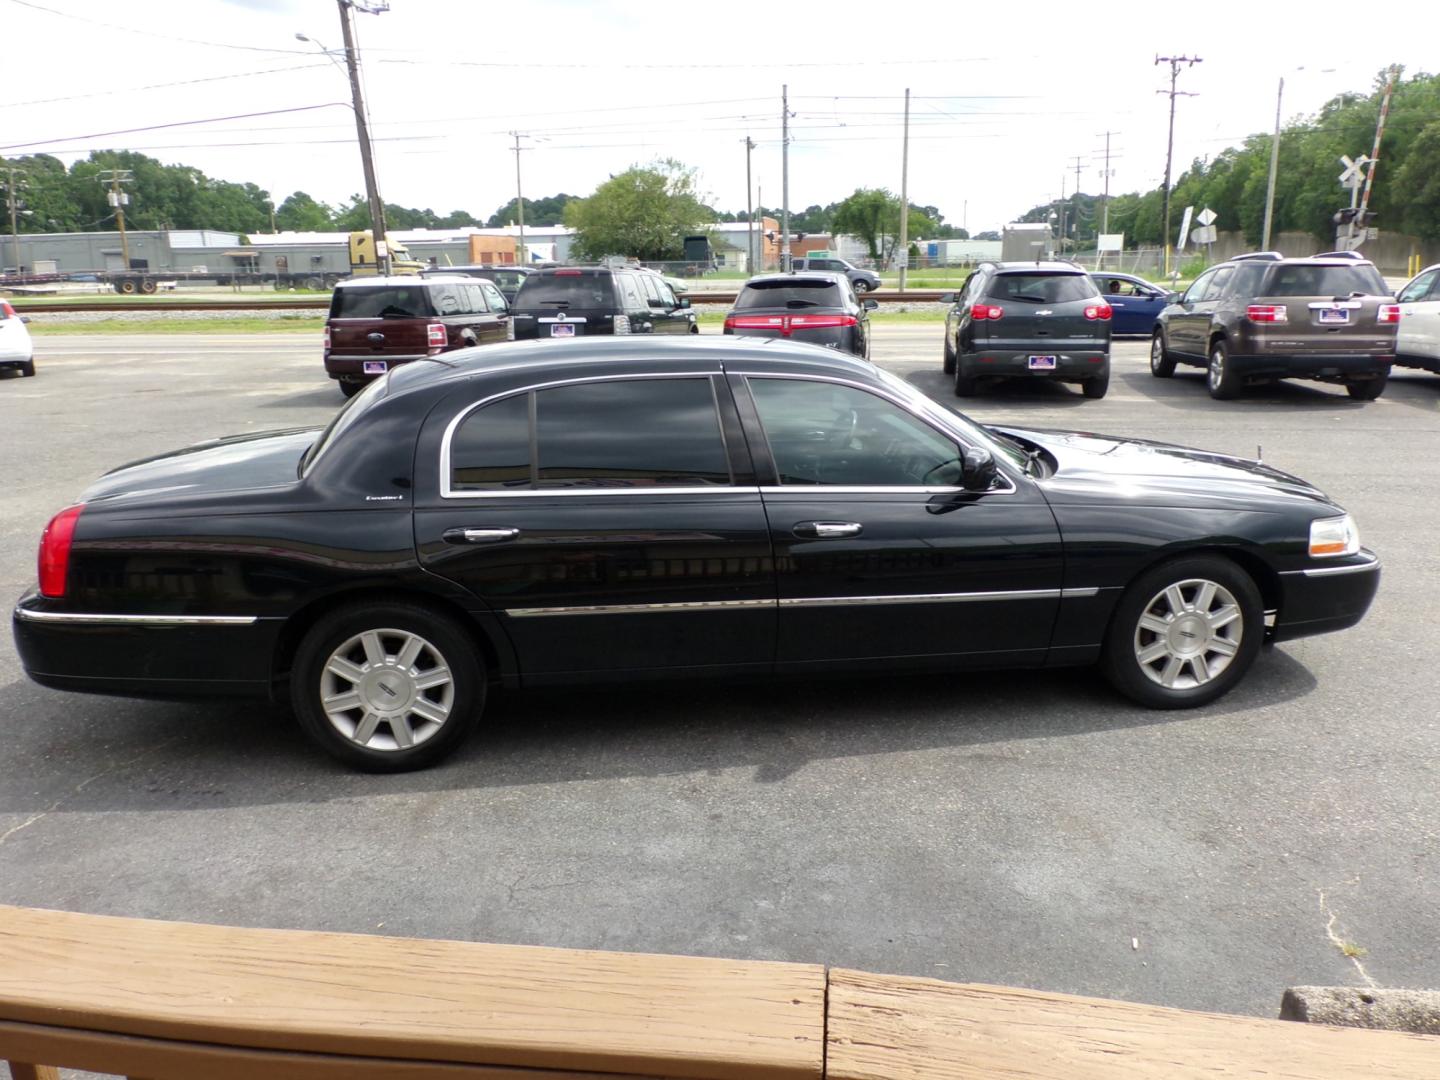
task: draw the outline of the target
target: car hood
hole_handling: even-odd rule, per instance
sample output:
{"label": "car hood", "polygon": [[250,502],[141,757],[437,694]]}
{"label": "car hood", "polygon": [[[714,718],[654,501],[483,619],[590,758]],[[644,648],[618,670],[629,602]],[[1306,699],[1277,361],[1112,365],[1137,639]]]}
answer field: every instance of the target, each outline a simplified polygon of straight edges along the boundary
{"label": "car hood", "polygon": [[1187,501],[1208,500],[1223,504],[1264,504],[1258,508],[1274,507],[1277,502],[1304,503],[1331,508],[1333,504],[1319,489],[1299,478],[1256,460],[1187,448],[1160,442],[1083,432],[998,427],[993,430],[1038,445],[1055,460],[1055,472],[1041,483],[1053,501],[1106,499],[1110,501],[1171,503],[1178,497]]}
{"label": "car hood", "polygon": [[103,475],[81,495],[85,503],[163,495],[170,497],[272,487],[297,483],[300,459],[317,437],[317,427],[244,434],[221,438],[123,465]]}

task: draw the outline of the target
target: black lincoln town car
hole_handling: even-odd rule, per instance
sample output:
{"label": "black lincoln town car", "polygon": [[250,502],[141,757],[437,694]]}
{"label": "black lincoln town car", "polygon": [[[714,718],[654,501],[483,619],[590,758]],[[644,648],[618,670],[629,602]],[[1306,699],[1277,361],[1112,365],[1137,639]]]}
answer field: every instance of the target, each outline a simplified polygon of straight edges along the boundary
{"label": "black lincoln town car", "polygon": [[449,352],[393,370],[356,395],[325,428],[225,438],[115,469],[54,517],[40,542],[38,586],[20,599],[12,623],[25,670],[40,684],[68,690],[160,697],[221,693],[287,696],[307,733],[332,755],[360,769],[399,770],[430,764],[457,747],[478,719],[489,688],[681,676],[1099,665],[1118,691],[1150,707],[1204,705],[1237,684],[1264,643],[1346,628],[1360,621],[1378,588],[1379,564],[1344,511],[1304,481],[1252,460],[1089,434],[984,427],[941,407],[889,373],[821,348],[777,340],[607,338],[566,344],[520,343]]}

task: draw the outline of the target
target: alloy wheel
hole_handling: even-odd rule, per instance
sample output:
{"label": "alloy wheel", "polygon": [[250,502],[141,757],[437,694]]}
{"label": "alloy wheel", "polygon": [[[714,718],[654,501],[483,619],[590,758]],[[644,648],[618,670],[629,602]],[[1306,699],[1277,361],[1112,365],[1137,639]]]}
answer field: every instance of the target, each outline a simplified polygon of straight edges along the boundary
{"label": "alloy wheel", "polygon": [[411,631],[383,628],[364,631],[345,640],[327,658],[320,677],[320,702],[329,724],[345,739],[358,746],[377,751],[408,750],[433,738],[450,719],[455,696],[455,680],[447,660],[430,641]]}
{"label": "alloy wheel", "polygon": [[1150,599],[1137,621],[1133,639],[1134,655],[1142,672],[1153,682],[1169,690],[1184,690],[1202,686],[1221,676],[1239,652],[1244,630],[1243,612],[1234,595],[1222,585],[1207,579],[1196,578],[1173,582]]}

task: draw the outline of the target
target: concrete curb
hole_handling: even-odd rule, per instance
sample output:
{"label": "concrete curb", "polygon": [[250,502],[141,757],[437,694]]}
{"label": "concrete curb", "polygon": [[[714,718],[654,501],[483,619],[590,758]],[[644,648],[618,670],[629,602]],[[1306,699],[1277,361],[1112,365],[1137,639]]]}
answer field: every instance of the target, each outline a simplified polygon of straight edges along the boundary
{"label": "concrete curb", "polygon": [[1283,1020],[1434,1035],[1440,1035],[1440,991],[1346,987],[1303,986],[1288,988],[1283,994],[1279,1017]]}

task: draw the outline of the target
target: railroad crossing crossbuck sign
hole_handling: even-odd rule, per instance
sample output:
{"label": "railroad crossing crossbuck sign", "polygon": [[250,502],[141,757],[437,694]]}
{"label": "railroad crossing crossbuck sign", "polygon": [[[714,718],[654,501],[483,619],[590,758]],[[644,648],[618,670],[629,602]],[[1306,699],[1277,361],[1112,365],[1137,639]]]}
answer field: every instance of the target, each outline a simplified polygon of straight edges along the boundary
{"label": "railroad crossing crossbuck sign", "polygon": [[1363,154],[1353,161],[1348,155],[1341,155],[1339,160],[1346,167],[1338,179],[1342,187],[1357,189],[1363,185],[1365,177],[1365,167],[1374,160]]}

